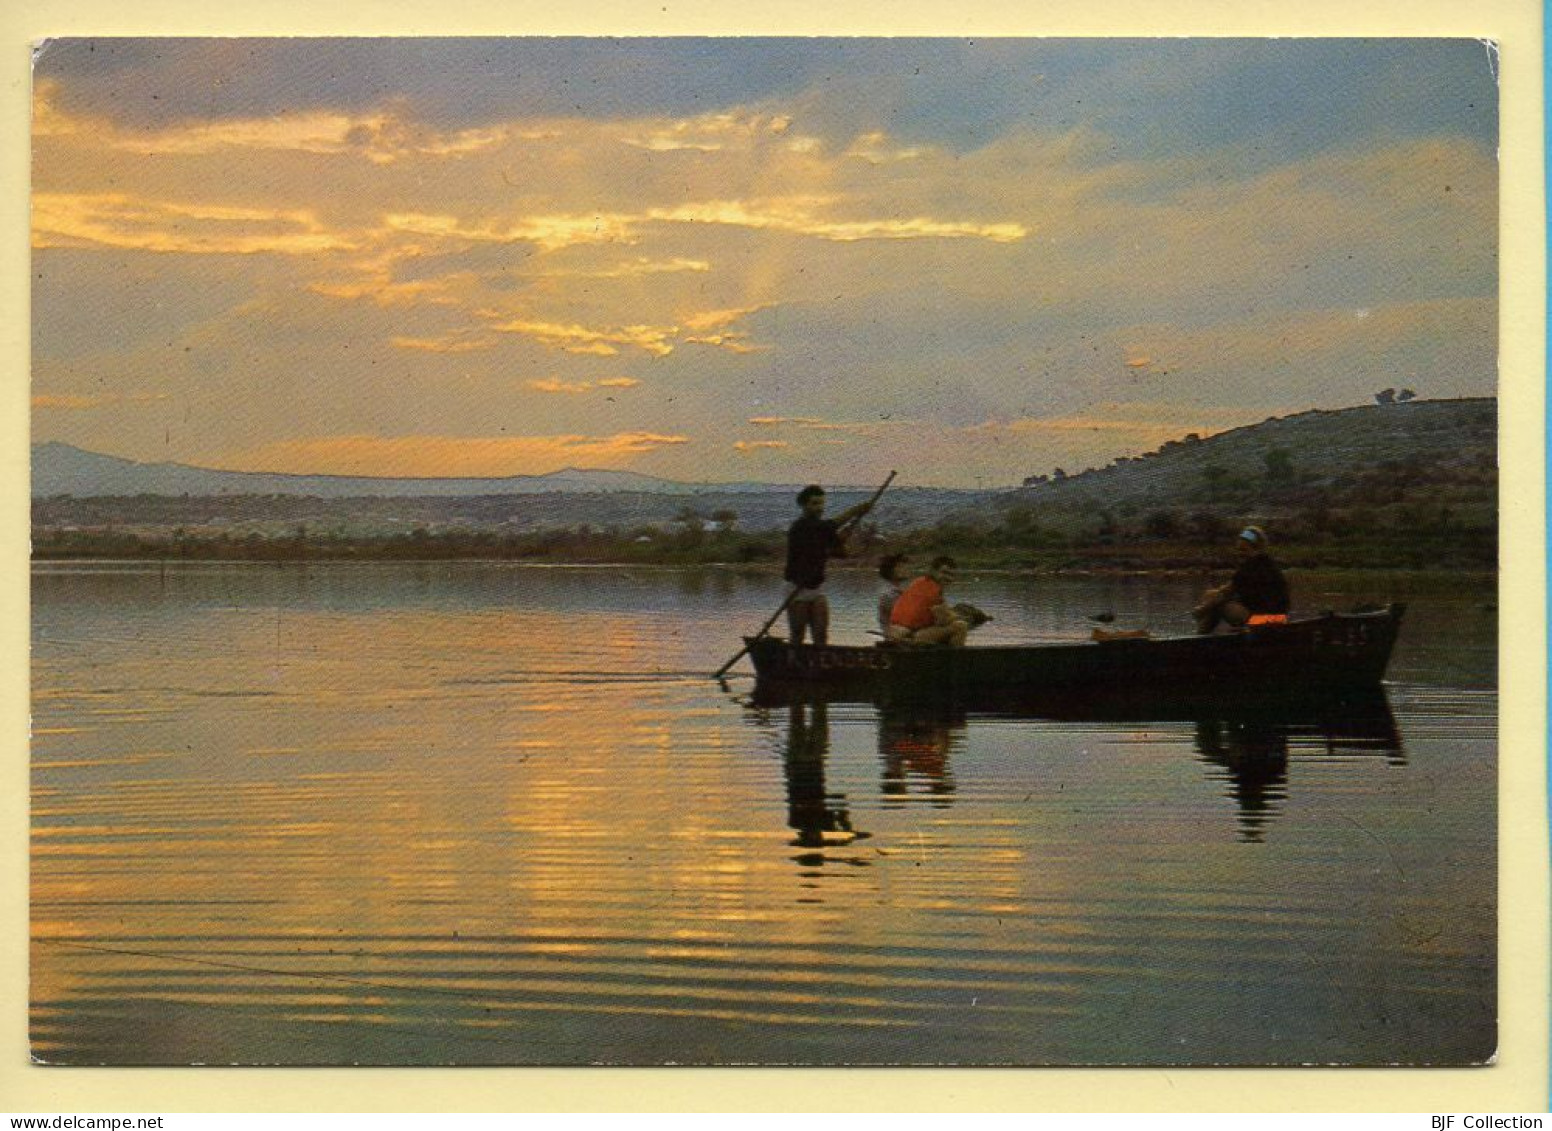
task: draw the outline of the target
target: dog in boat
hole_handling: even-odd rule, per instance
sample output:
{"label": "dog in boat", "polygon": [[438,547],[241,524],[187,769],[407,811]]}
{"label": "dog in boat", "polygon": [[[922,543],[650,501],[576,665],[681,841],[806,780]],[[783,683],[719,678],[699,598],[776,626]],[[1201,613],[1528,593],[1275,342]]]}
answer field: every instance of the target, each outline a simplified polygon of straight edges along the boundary
{"label": "dog in boat", "polygon": [[971,603],[957,603],[951,607],[954,615],[964,622],[972,631],[993,619],[990,615]]}

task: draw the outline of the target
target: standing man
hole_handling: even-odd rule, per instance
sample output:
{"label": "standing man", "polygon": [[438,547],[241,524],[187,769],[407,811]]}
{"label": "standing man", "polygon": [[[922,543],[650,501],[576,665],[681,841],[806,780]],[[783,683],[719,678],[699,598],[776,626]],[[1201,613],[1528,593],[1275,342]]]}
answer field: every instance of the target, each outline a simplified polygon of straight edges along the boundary
{"label": "standing man", "polygon": [[825,495],[823,488],[817,485],[808,485],[798,494],[797,501],[802,513],[788,530],[785,579],[796,588],[786,607],[792,644],[802,644],[806,632],[811,632],[814,645],[825,645],[828,639],[829,609],[822,589],[827,559],[845,554],[840,529],[869,512],[872,501],[859,504],[833,519],[824,519]]}

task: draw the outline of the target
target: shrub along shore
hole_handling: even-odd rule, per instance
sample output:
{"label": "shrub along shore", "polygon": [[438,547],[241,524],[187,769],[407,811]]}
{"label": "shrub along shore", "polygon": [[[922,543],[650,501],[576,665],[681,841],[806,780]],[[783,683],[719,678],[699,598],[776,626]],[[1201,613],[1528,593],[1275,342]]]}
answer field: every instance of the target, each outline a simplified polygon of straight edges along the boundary
{"label": "shrub along shore", "polygon": [[[43,530],[34,532],[33,559],[292,561],[499,560],[557,564],[726,565],[779,569],[784,558],[784,531],[677,531],[646,534],[583,530],[552,530],[517,534],[476,529],[414,530],[383,536],[333,536],[299,528],[280,536],[193,531]],[[870,566],[882,553],[904,551],[921,558],[948,552],[966,569],[1050,571],[1156,572],[1216,569],[1230,562],[1233,527],[1220,524],[1188,534],[1111,531],[1087,537],[941,524],[935,527],[885,536],[866,526],[851,541],[849,556],[836,566]],[[1496,530],[1443,524],[1405,529],[1393,527],[1282,534],[1273,528],[1273,554],[1283,565],[1296,568],[1493,570],[1497,560]]]}

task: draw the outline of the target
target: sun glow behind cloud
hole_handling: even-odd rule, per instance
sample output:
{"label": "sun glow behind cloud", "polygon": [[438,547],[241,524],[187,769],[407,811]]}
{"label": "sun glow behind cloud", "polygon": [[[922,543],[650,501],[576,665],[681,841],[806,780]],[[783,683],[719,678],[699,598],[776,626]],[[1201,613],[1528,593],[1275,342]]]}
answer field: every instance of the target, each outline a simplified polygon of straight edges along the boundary
{"label": "sun glow behind cloud", "polygon": [[348,435],[277,441],[234,453],[226,465],[235,470],[326,474],[419,477],[493,477],[544,473],[582,464],[606,469],[629,466],[637,456],[666,447],[690,444],[689,436],[626,432],[604,436],[588,435],[474,436],[408,435],[396,436]]}
{"label": "sun glow behind cloud", "polygon": [[[1255,120],[1254,149],[1222,139],[1248,128],[1237,105],[1194,92],[1246,87],[1245,50],[1161,44],[1067,79],[1050,60],[1091,47],[1006,43],[978,69],[944,69],[931,83],[872,81],[824,69],[824,44],[786,45],[804,85],[764,92],[705,53],[695,99],[606,97],[623,72],[570,101],[503,97],[465,114],[468,75],[411,65],[349,98],[240,72],[203,102],[185,97],[182,66],[211,46],[168,41],[104,85],[82,54],[68,67],[43,56],[36,85],[33,240],[41,276],[34,341],[40,435],[142,458],[272,458],[413,464],[405,444],[424,443],[440,464],[461,444],[541,462],[574,440],[568,460],[648,461],[657,474],[733,479],[753,452],[786,478],[865,479],[909,450],[923,482],[1015,481],[1060,447],[1072,466],[1190,431],[1311,407],[1358,403],[1402,374],[1427,397],[1492,391],[1497,173],[1490,136],[1439,111],[1493,93],[1468,45],[1395,100],[1353,49],[1293,44],[1269,49],[1325,66],[1323,93],[1347,84],[1385,114],[1335,114]],[[359,44],[306,43],[348,85]],[[108,293],[120,313],[93,326],[88,350],[75,311],[99,309]],[[151,114],[119,89],[164,91],[177,108]],[[218,53],[190,73],[220,74],[244,56]],[[527,447],[490,431],[503,420],[521,420]],[[1115,405],[1164,405],[1154,420]]]}

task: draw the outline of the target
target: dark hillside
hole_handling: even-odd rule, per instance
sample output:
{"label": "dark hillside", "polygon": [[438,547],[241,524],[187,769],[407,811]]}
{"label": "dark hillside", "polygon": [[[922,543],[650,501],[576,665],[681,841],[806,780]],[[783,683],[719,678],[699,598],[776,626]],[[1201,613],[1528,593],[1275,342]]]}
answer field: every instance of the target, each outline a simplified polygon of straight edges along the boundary
{"label": "dark hillside", "polygon": [[1191,435],[1138,458],[1124,458],[1104,468],[1061,478],[1040,477],[998,497],[988,510],[953,516],[955,540],[1036,550],[1080,547],[1088,557],[1149,561],[1187,553],[1192,545],[1218,545],[1239,526],[1253,521],[1266,527],[1287,559],[1330,564],[1490,566],[1495,562],[1498,500],[1496,398],[1377,405],[1277,418],[1203,439]]}

